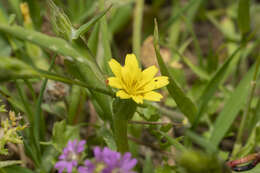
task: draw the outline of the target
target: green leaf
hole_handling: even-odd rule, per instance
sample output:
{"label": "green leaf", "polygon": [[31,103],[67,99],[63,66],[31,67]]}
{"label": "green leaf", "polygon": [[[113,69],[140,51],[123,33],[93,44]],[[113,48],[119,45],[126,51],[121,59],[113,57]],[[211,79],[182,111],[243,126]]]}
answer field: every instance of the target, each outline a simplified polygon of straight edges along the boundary
{"label": "green leaf", "polygon": [[[84,78],[84,83],[89,83],[95,87],[102,88],[108,91],[108,87],[105,83],[105,79],[98,66],[91,54],[86,46],[82,47],[82,45],[78,45],[73,42],[73,46],[66,41],[60,38],[47,36],[47,35],[35,31],[27,30],[18,26],[11,26],[0,24],[0,31],[11,35],[21,39],[26,40],[33,43],[45,48],[49,49],[59,54],[65,55],[66,59],[73,60],[79,70],[81,74]],[[111,120],[112,118],[111,102],[111,98],[106,95],[96,92],[91,92],[92,98],[96,100],[99,105],[103,110],[106,119]],[[51,76],[54,77],[54,75]],[[49,76],[43,76],[48,77]]]}
{"label": "green leaf", "polygon": [[249,138],[247,140],[245,145],[240,149],[239,150],[237,154],[236,152],[236,157],[239,158],[245,157],[253,152],[254,152],[255,148],[260,141],[259,142],[260,126],[258,125],[251,131],[252,132],[247,134],[250,134]]}
{"label": "green leaf", "polygon": [[120,6],[116,9],[116,12],[112,14],[111,19],[114,19],[110,21],[109,22],[109,29],[112,34],[117,32],[121,30],[127,23],[128,25],[129,20],[131,20],[132,15],[133,5],[131,4],[128,4]]}
{"label": "green leaf", "polygon": [[[44,118],[42,114],[42,105],[44,92],[47,84],[48,79],[45,79],[42,84],[38,98],[36,104],[36,109],[33,115],[33,122],[30,124],[32,124],[34,139],[35,137],[35,141],[38,147],[40,148],[39,143],[39,141],[44,139],[45,133],[45,122]],[[52,60],[48,71],[51,71],[54,65],[56,57],[56,55],[55,55]]]}
{"label": "green leaf", "polygon": [[[100,21],[100,31],[99,31],[101,38],[101,45],[102,43],[101,49],[104,53],[103,52],[103,56],[98,56],[100,57],[97,61],[101,68],[106,74],[110,75],[112,74],[110,68],[108,64],[109,60],[112,58],[112,54],[110,45],[111,37],[110,33],[108,29],[108,25],[107,21],[106,16],[103,16]],[[99,0],[99,5],[102,10],[104,9],[104,0]]]}
{"label": "green leaf", "polygon": [[67,123],[63,120],[64,121],[57,122],[54,124],[53,131],[52,143],[53,143],[56,149],[60,151],[61,150],[66,146],[68,141],[71,140],[76,139],[80,139],[79,132],[80,129],[79,126],[70,126],[65,124]]}
{"label": "green leaf", "polygon": [[49,49],[59,54],[61,54],[65,56],[69,59],[73,58],[73,60],[81,64],[82,65],[88,66],[92,71],[90,72],[94,73],[94,76],[100,81],[104,81],[104,78],[99,70],[99,69],[94,61],[88,57],[84,56],[78,51],[74,48],[66,41],[60,38],[48,36],[39,32],[34,31],[22,28],[23,27],[17,26],[10,26],[2,24],[0,24],[0,31],[4,32],[21,39],[26,40],[33,43],[45,48]]}
{"label": "green leaf", "polygon": [[192,131],[188,131],[184,134],[187,136],[193,141],[197,144],[206,149],[207,152],[211,153],[215,153],[217,150],[217,148],[216,147],[212,145],[211,141],[209,141],[203,137],[201,136],[200,136]]}
{"label": "green leaf", "polygon": [[68,105],[69,103],[68,110],[69,108],[68,115],[68,123],[70,124],[74,124],[78,122],[74,122],[77,120],[76,119],[80,113],[80,105],[82,104],[80,104],[84,96],[83,92],[81,87],[77,86],[72,86],[71,91],[70,98],[69,96],[69,101]]}
{"label": "green leaf", "polygon": [[191,9],[191,8],[196,6],[198,2],[202,1],[200,0],[192,0],[188,2],[187,5],[186,4],[183,8],[179,8],[179,11],[175,13],[175,15],[170,18],[167,23],[166,27],[170,26],[171,25],[179,19],[183,14]]}
{"label": "green leaf", "polygon": [[60,153],[51,145],[46,147],[45,146],[44,151],[42,155],[41,162],[41,169],[45,169],[43,170],[48,173],[49,171],[50,173],[53,168],[53,164],[55,163],[53,163],[56,158],[58,158],[58,157]]}
{"label": "green leaf", "polygon": [[104,140],[107,145],[110,149],[115,150],[117,149],[115,141],[113,137],[113,135],[111,131],[112,130],[110,130],[105,127],[101,127],[98,131],[98,136],[101,136]]}
{"label": "green leaf", "polygon": [[172,96],[181,112],[182,112],[186,115],[190,122],[193,122],[197,113],[197,109],[195,104],[192,101],[184,92],[177,83],[174,78],[175,77],[172,77],[167,68],[162,58],[159,50],[159,46],[158,41],[159,41],[158,30],[156,21],[155,21],[154,40],[154,46],[158,63],[160,67],[160,72],[161,70],[162,75],[170,77],[169,78],[169,82],[170,82],[167,86],[167,88],[171,96]]}
{"label": "green leaf", "polygon": [[18,60],[12,57],[0,57],[0,62],[1,60],[0,67],[0,81],[9,80],[15,76],[19,76],[17,75],[24,76],[34,76],[38,74],[33,68],[26,64],[21,61]]}
{"label": "green leaf", "polygon": [[92,52],[94,57],[96,57],[99,43],[99,37],[100,23],[97,23],[94,27],[89,37],[88,42],[88,46],[91,52]]}
{"label": "green leaf", "polygon": [[238,25],[241,32],[244,37],[245,35],[246,34],[250,31],[250,24],[251,26],[250,21],[250,0],[239,0],[238,9]]}
{"label": "green leaf", "polygon": [[4,173],[13,173],[15,172],[20,173],[18,172],[23,173],[35,173],[27,168],[22,167],[18,166],[8,166],[10,167],[6,167],[1,169],[0,170],[1,171]]}
{"label": "green leaf", "polygon": [[108,12],[112,6],[109,7],[105,10],[96,16],[94,17],[89,21],[85,24],[81,26],[80,27],[80,28],[73,32],[72,35],[72,39],[77,39],[82,35],[88,31],[89,31],[89,29],[93,26]]}
{"label": "green leaf", "polygon": [[211,78],[207,84],[200,97],[198,100],[199,102],[199,110],[195,120],[193,123],[192,128],[196,128],[199,122],[207,107],[208,103],[210,100],[214,95],[222,81],[232,60],[236,57],[235,55],[240,51],[241,47],[238,47],[233,53],[224,63],[218,70]]}
{"label": "green leaf", "polygon": [[0,161],[0,168],[2,168],[13,165],[20,164],[23,162],[19,160],[9,160],[7,161]]}
{"label": "green leaf", "polygon": [[153,163],[151,159],[151,157],[149,153],[147,153],[145,159],[144,165],[142,173],[154,173],[154,168]]}
{"label": "green leaf", "polygon": [[227,100],[223,109],[217,118],[217,119],[214,125],[214,129],[211,136],[210,140],[214,146],[215,145],[217,147],[219,143],[225,135],[235,119],[238,114],[238,113],[242,108],[247,100],[247,97],[249,93],[250,89],[250,83],[253,77],[254,73],[255,66],[252,66],[250,69],[233,92],[229,99]]}
{"label": "green leaf", "polygon": [[1,49],[0,52],[0,56],[9,56],[11,53],[11,48],[8,44],[7,42],[1,34],[0,37],[0,45]]}
{"label": "green leaf", "polygon": [[167,134],[163,132],[160,131],[160,134],[166,138],[170,144],[174,146],[178,151],[185,151],[186,149],[179,141],[173,138]]}
{"label": "green leaf", "polygon": [[189,59],[180,53],[177,49],[173,49],[174,54],[175,53],[177,53],[178,56],[181,57],[181,58],[186,65],[199,77],[204,80],[209,80],[210,77],[208,73],[203,70],[198,66],[194,65]]}
{"label": "green leaf", "polygon": [[175,173],[175,171],[169,166],[165,165],[163,166],[159,166],[161,167],[156,168],[155,173]]}
{"label": "green leaf", "polygon": [[139,61],[140,61],[141,49],[142,33],[142,29],[144,5],[144,0],[135,0],[135,4],[133,12],[133,29],[132,46],[133,52],[136,56]]}

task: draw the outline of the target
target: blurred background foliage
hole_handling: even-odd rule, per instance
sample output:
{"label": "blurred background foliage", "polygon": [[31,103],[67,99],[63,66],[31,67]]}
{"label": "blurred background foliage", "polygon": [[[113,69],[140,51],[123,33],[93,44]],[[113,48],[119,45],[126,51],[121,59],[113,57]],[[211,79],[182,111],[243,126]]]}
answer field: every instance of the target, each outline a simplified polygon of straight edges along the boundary
{"label": "blurred background foliage", "polygon": [[[113,114],[113,90],[106,85],[106,78],[112,74],[108,67],[107,61],[114,58],[122,63],[126,54],[134,52],[144,68],[156,64],[163,74],[171,77],[171,84],[160,92],[165,96],[161,103],[146,103],[138,108],[128,127],[129,132],[130,152],[140,161],[135,171],[145,173],[192,172],[230,172],[225,166],[224,161],[239,158],[258,151],[260,142],[259,135],[260,106],[259,73],[260,1],[254,0],[111,0],[0,0],[0,96],[7,108],[21,113],[24,118],[22,124],[29,123],[29,127],[22,132],[24,146],[8,145],[9,155],[0,157],[0,172],[50,172],[61,150],[69,139],[87,139],[89,156],[93,155],[91,150],[95,145],[108,146],[112,149],[116,149],[111,122]],[[247,172],[251,173],[260,171],[259,166]],[[156,17],[159,31],[154,33]],[[21,163],[10,160],[22,160],[22,167],[16,165]],[[154,44],[161,47],[154,50]],[[7,116],[1,113],[1,117]]]}

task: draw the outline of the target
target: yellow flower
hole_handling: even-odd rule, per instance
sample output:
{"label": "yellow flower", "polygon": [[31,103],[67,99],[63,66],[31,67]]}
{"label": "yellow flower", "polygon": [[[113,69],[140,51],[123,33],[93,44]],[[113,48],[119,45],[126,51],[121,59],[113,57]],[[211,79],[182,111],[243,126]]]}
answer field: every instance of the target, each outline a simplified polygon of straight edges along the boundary
{"label": "yellow flower", "polygon": [[116,94],[116,96],[122,99],[127,99],[131,98],[137,103],[143,103],[143,100],[159,101],[163,96],[159,93],[151,91],[165,86],[169,83],[167,76],[163,76],[155,77],[158,70],[155,66],[151,66],[143,71],[139,67],[138,62],[134,54],[127,54],[126,57],[124,66],[121,66],[115,59],[111,59],[109,62],[110,67],[115,76],[116,77],[108,77],[108,84],[112,87],[120,89]]}

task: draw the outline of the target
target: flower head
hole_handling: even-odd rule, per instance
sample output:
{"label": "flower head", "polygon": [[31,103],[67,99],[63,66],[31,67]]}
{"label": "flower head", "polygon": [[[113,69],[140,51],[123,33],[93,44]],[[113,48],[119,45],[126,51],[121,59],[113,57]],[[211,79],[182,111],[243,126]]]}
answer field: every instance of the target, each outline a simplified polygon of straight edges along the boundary
{"label": "flower head", "polygon": [[81,155],[84,150],[85,143],[87,143],[84,140],[77,142],[77,140],[73,140],[75,141],[69,141],[67,145],[63,150],[63,152],[59,157],[60,160],[55,164],[55,168],[59,170],[58,171],[59,173],[63,173],[61,172],[66,169],[68,173],[71,173],[74,167],[75,167],[78,165],[78,161]]}
{"label": "flower head", "polygon": [[122,99],[127,99],[131,98],[137,103],[143,103],[143,100],[159,101],[163,96],[159,93],[152,91],[165,86],[169,83],[167,76],[163,76],[155,77],[155,76],[158,71],[157,67],[151,66],[146,69],[142,71],[139,67],[138,62],[134,54],[127,54],[126,57],[124,66],[121,66],[116,60],[112,59],[108,62],[111,69],[115,76],[116,77],[108,77],[108,84],[112,87],[120,89],[116,94],[116,96]]}
{"label": "flower head", "polygon": [[94,150],[94,155],[95,157],[93,161],[87,160],[85,161],[84,166],[79,167],[78,172],[81,173],[130,173],[135,173],[135,172],[131,170],[133,169],[137,162],[137,160],[132,158],[130,153],[126,153],[122,156],[121,154],[106,147],[102,150],[98,147],[97,146]]}

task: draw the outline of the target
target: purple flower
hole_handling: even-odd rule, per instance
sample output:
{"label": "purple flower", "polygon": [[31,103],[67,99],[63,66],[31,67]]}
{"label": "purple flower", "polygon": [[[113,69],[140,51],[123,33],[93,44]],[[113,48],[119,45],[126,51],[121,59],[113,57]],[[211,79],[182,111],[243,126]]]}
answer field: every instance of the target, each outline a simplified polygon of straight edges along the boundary
{"label": "purple flower", "polygon": [[79,166],[78,171],[80,173],[92,173],[94,171],[95,167],[95,166],[91,161],[87,160],[84,162],[84,166]]}
{"label": "purple flower", "polygon": [[66,169],[68,173],[71,173],[73,169],[74,166],[75,168],[78,164],[78,161],[82,152],[84,151],[84,148],[86,141],[82,140],[82,141],[77,142],[77,140],[73,140],[75,141],[69,141],[67,145],[63,150],[63,152],[59,157],[60,160],[55,164],[55,168],[58,169],[58,172],[61,173]]}
{"label": "purple flower", "polygon": [[78,171],[80,172],[78,173],[91,173],[95,172],[102,173],[136,173],[132,170],[137,163],[137,159],[132,159],[130,153],[126,153],[122,156],[121,154],[106,147],[102,150],[98,147],[97,147],[95,148],[94,149],[94,154],[95,158],[92,163],[90,160],[86,160],[84,164],[84,166],[79,167]]}

